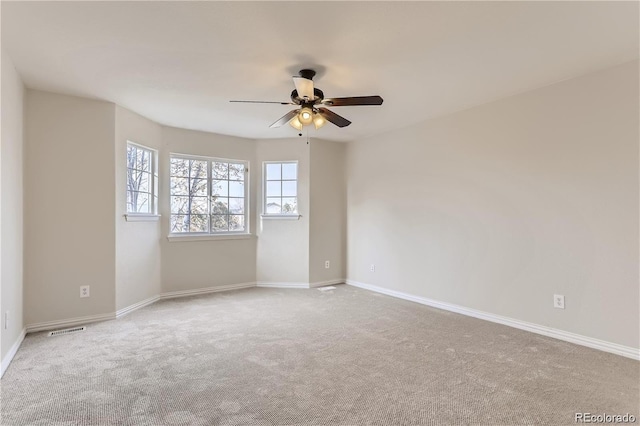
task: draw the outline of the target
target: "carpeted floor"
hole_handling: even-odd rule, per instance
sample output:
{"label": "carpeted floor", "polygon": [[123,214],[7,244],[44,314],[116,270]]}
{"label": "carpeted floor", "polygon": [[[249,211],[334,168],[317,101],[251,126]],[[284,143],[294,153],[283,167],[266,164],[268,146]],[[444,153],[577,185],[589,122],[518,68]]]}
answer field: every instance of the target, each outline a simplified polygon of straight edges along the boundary
{"label": "carpeted floor", "polygon": [[639,362],[506,327],[343,285],[332,291],[289,289],[250,289],[159,302],[118,320],[88,325],[87,332],[47,338],[46,333],[28,335],[1,382],[2,425],[207,425],[248,424],[254,425],[466,424],[497,425],[574,424],[574,412],[639,415]]}

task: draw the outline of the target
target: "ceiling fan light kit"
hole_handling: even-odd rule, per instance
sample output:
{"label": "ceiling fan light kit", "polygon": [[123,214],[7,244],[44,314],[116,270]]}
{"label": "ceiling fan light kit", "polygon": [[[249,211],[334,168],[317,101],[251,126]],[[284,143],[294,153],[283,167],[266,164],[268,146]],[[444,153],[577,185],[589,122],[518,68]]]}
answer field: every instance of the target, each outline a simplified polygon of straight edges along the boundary
{"label": "ceiling fan light kit", "polygon": [[379,96],[369,96],[334,98],[324,98],[324,94],[321,90],[314,87],[312,78],[316,75],[316,71],[309,69],[304,69],[299,71],[299,76],[294,76],[293,81],[296,88],[291,94],[291,102],[257,101],[229,101],[233,102],[256,103],[275,103],[285,105],[299,105],[300,109],[295,109],[290,111],[270,126],[271,128],[279,127],[287,123],[300,132],[306,126],[313,124],[316,129],[321,128],[328,121],[339,127],[345,127],[351,124],[349,120],[323,107],[371,105],[382,105],[383,99]]}

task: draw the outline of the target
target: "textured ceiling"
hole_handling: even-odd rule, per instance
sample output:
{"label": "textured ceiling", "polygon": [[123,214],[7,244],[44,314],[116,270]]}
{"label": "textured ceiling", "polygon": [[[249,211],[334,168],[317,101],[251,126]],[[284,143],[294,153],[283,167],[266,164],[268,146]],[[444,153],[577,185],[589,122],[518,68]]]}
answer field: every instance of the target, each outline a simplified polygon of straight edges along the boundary
{"label": "textured ceiling", "polygon": [[2,43],[28,87],[106,100],[121,105],[162,124],[251,138],[275,138],[295,136],[297,132],[288,126],[273,130],[267,126],[290,110],[292,106],[231,104],[230,99],[288,101],[293,85],[291,78],[300,68],[311,67],[319,72],[313,81],[329,97],[381,94],[385,101],[381,107],[336,107],[332,109],[354,122],[343,130],[329,124],[320,130],[309,130],[309,135],[331,140],[351,140],[383,132],[638,58],[638,2],[10,2],[2,1]]}

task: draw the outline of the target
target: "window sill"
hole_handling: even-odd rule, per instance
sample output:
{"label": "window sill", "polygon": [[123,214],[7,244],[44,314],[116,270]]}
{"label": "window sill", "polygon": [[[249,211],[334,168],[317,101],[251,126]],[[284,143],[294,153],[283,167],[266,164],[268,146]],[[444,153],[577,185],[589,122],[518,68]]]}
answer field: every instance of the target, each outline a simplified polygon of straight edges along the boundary
{"label": "window sill", "polygon": [[301,216],[302,215],[283,215],[265,214],[261,214],[261,218],[263,219],[276,220],[299,220]]}
{"label": "window sill", "polygon": [[177,234],[173,234],[166,237],[169,242],[203,241],[228,240],[233,240],[252,239],[256,237],[251,234],[225,234],[215,235],[209,234],[191,235],[187,234],[183,235]]}
{"label": "window sill", "polygon": [[156,222],[160,219],[160,215],[146,214],[125,214],[124,216],[126,221],[129,222]]}

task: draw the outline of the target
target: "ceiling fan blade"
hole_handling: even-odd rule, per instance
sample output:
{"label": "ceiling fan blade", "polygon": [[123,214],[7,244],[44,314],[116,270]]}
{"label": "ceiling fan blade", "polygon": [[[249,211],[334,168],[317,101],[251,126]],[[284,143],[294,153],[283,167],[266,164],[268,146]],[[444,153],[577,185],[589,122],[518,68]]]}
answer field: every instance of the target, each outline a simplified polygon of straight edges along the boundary
{"label": "ceiling fan blade", "polygon": [[314,88],[313,81],[304,77],[294,76],[293,79],[299,97],[303,99],[312,100],[314,99]]}
{"label": "ceiling fan blade", "polygon": [[325,98],[322,102],[322,104],[330,106],[347,106],[370,105],[380,105],[383,103],[383,99],[379,96],[374,96],[347,97],[339,98]]}
{"label": "ceiling fan blade", "polygon": [[281,126],[287,123],[294,117],[298,114],[299,110],[295,109],[290,111],[278,120],[272,124],[271,123],[270,128],[280,127]]}
{"label": "ceiling fan blade", "polygon": [[345,127],[351,124],[351,122],[345,118],[325,108],[319,107],[318,111],[326,120],[334,124],[339,127]]}
{"label": "ceiling fan blade", "polygon": [[235,103],[252,103],[271,104],[292,105],[296,105],[290,102],[269,101],[262,101],[242,100],[231,100],[228,102]]}

